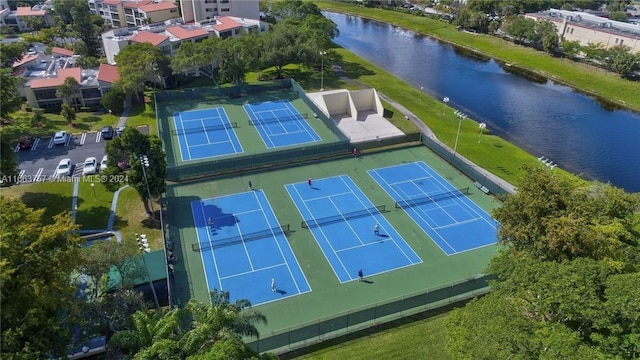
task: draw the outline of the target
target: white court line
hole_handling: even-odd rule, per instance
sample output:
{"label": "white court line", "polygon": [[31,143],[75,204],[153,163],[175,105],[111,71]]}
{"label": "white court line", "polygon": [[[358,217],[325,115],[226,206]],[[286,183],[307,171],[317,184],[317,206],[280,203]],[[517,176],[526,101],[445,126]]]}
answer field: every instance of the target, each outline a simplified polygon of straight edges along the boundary
{"label": "white court line", "polygon": [[[396,246],[409,262],[409,263],[413,264],[412,260],[409,257],[405,252],[398,244],[392,236],[389,240],[392,240]],[[397,234],[401,237],[399,233],[396,230],[388,221],[384,216],[385,215],[379,214],[384,218],[387,223],[393,230]],[[343,183],[350,189],[351,189],[350,185],[344,180],[345,175],[341,175],[340,178]],[[373,205],[373,204],[370,200],[365,194],[360,191],[360,192],[369,203]],[[357,195],[356,197],[360,203],[363,207],[368,208]],[[346,176],[350,181],[353,185],[358,186],[349,178],[351,177]],[[375,220],[375,215],[371,213],[371,217]],[[386,230],[385,232],[388,236],[389,232],[390,231]],[[414,251],[414,255],[419,258]],[[384,232],[385,229],[381,227]],[[355,196],[355,191],[354,194]]]}
{"label": "white court line", "polygon": [[285,266],[287,262],[279,264],[265,267],[255,270],[247,271],[219,278],[222,280],[223,279],[229,279],[241,276],[252,273],[270,269],[278,267]]}
{"label": "white court line", "polygon": [[[302,127],[312,140],[314,138],[313,134],[308,130],[312,130],[315,133],[304,117],[302,115],[293,105],[291,102],[287,102],[286,104],[285,102],[285,106],[292,114],[292,116],[295,116],[297,120],[297,124]],[[319,137],[316,132],[316,134],[315,135]],[[316,141],[320,141],[318,140],[313,140]]]}
{"label": "white court line", "polygon": [[[262,136],[258,130],[260,137],[264,144],[266,148],[270,149],[276,147],[269,135],[262,125],[261,123],[255,123],[254,121],[254,127],[259,126],[261,130],[262,129],[266,136]],[[257,120],[259,119],[256,113],[250,104],[246,104],[243,106],[246,112],[247,112],[248,117],[252,120]],[[271,142],[271,146],[266,142],[265,137]],[[250,115],[253,114],[253,116]]]}
{"label": "white court line", "polygon": [[[184,141],[186,146],[186,147],[188,158],[187,160],[191,160],[192,158],[190,151],[190,145],[189,147],[188,137],[187,137],[185,132],[184,123],[183,124],[181,113],[177,112],[178,116],[177,119],[174,115],[174,122],[176,122],[176,127],[177,129],[178,122],[178,118],[179,118],[179,120],[180,126],[182,130],[182,134],[178,134],[178,136],[185,140]],[[181,156],[183,155],[180,139],[178,139],[178,143],[181,151]],[[183,159],[184,161],[184,156]]]}
{"label": "white court line", "polygon": [[203,133],[204,133],[207,140],[208,145],[209,144],[211,143],[208,135],[208,131],[207,131],[204,123],[204,119],[202,119],[201,118],[200,123],[204,130]]}
{"label": "white court line", "polygon": [[353,192],[344,192],[342,193],[333,194],[326,196],[328,195],[318,197],[305,199],[305,201],[313,201],[318,200],[329,199],[333,196],[337,196],[344,195],[353,194]]}
{"label": "white court line", "polygon": [[[225,131],[227,134],[228,139],[230,143],[231,143],[235,153],[240,153],[244,152],[244,150],[241,144],[237,138],[233,129],[234,128],[226,128],[225,126]],[[218,115],[226,124],[230,124],[230,120],[226,113],[225,109],[220,107],[221,108],[216,108]],[[229,135],[229,131],[233,132],[233,136],[237,141],[240,151],[237,150],[236,145],[236,144],[232,139],[231,135]]]}
{"label": "white court line", "polygon": [[484,218],[480,217],[478,218],[473,218],[459,222],[454,223],[438,227],[432,227],[432,229],[436,230],[445,229],[456,226],[474,222],[480,220]]}
{"label": "white court line", "polygon": [[[331,261],[330,261],[325,252],[323,247],[321,245],[318,240],[322,240],[316,237],[314,232],[312,230],[311,232],[313,236],[330,266],[332,270],[340,282],[342,283],[340,276],[336,272]],[[333,248],[322,228],[318,226],[318,229],[324,238],[325,241],[329,246],[333,252],[337,259],[340,264],[347,274],[350,274],[346,268],[339,257],[338,257]],[[307,210],[309,214],[313,217],[312,213],[306,204],[305,200],[298,191],[294,184],[290,184],[298,195],[298,197],[302,203],[302,204]],[[294,201],[296,208],[298,208],[298,204]],[[302,216],[302,212],[298,209],[298,210]],[[288,187],[287,189],[288,193],[289,191]],[[298,184],[303,184],[302,182]],[[352,276],[348,275],[350,278]]]}
{"label": "white court line", "polygon": [[238,222],[236,222],[235,225],[238,230],[241,241],[243,247],[248,261],[252,271],[254,270],[250,255],[249,255],[245,240],[242,232],[238,224]]}
{"label": "white court line", "polygon": [[[369,175],[377,182],[379,181],[371,174],[374,173],[379,179],[382,183],[386,184],[389,189],[395,193],[395,189],[392,188],[380,174],[378,174],[377,169],[372,170],[368,170]],[[407,209],[402,209],[423,231],[427,236],[431,237],[426,231],[423,227],[423,225],[419,223],[415,217],[411,216]],[[449,255],[447,251],[441,247],[439,243],[432,238],[432,242],[435,243],[438,248],[440,248],[443,253]],[[381,186],[384,191],[393,199],[397,198],[389,192],[386,187]],[[457,252],[453,249],[445,240],[445,244],[455,253]],[[396,193],[397,197],[400,197],[399,194]]]}
{"label": "white court line", "polygon": [[[362,245],[364,244],[357,232],[355,230],[347,220],[347,219],[344,215],[340,209],[331,198],[329,200],[333,206],[338,212],[341,217],[342,217],[343,221],[339,223],[343,223],[349,227],[352,233],[353,233],[360,243]],[[318,226],[318,227],[322,226],[322,224]],[[371,213],[368,214],[371,216]],[[363,209],[366,210],[366,209],[367,208]]]}
{"label": "white court line", "polygon": [[[363,244],[350,247],[341,249],[336,251],[338,253],[361,248],[369,246],[381,244],[379,243],[384,242],[388,242],[390,241],[395,243],[394,239],[390,238],[391,239],[382,239],[378,241],[369,243],[363,243]],[[413,265],[415,263],[409,262]]]}
{"label": "white court line", "polygon": [[425,180],[429,180],[434,179],[433,175],[428,177],[412,178],[407,180],[399,181],[391,183],[387,183],[390,185],[396,185],[410,183],[415,183],[416,181]]}
{"label": "white court line", "polygon": [[[296,286],[296,289],[298,293],[300,293],[300,289],[290,268],[278,240],[278,235],[277,235],[272,231],[273,240],[274,240],[286,265],[288,271]],[[262,203],[261,205],[260,200],[258,197],[256,192],[255,194],[256,199],[259,205],[263,215],[268,224],[271,230],[272,229],[273,229],[269,220],[266,215],[266,213],[262,207]],[[276,224],[280,227],[280,225],[276,220]],[[275,217],[275,213],[272,213],[274,217]]]}
{"label": "white court line", "polygon": [[[220,277],[220,272],[218,271],[217,262],[215,257],[214,250],[210,235],[210,230],[208,226],[204,227],[206,229],[208,241],[211,248],[211,255],[214,263],[214,267],[216,272],[216,277],[218,278],[219,290],[223,291],[223,289]],[[208,293],[211,289],[209,285],[209,281],[206,269],[206,265],[204,259],[205,251],[200,251],[203,264],[203,270],[205,275],[205,279],[207,286]],[[199,203],[203,217],[203,220],[206,221],[207,217],[204,211],[203,203],[200,200]],[[200,244],[199,233],[196,229],[196,234],[198,239],[198,243]],[[194,226],[198,224],[195,223],[195,213],[194,216]]]}

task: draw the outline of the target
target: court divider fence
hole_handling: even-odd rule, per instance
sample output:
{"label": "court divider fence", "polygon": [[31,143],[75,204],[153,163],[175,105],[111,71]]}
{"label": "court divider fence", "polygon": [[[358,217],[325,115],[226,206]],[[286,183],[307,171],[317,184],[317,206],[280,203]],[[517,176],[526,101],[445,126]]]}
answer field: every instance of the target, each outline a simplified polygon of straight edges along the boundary
{"label": "court divider fence", "polygon": [[306,347],[326,340],[349,334],[412,315],[422,313],[473,298],[489,292],[489,282],[493,277],[478,274],[467,279],[414,293],[405,295],[381,302],[339,313],[329,317],[322,318],[280,330],[261,334],[259,339],[251,338],[245,339],[247,345],[257,352],[264,352],[268,351],[280,353]]}

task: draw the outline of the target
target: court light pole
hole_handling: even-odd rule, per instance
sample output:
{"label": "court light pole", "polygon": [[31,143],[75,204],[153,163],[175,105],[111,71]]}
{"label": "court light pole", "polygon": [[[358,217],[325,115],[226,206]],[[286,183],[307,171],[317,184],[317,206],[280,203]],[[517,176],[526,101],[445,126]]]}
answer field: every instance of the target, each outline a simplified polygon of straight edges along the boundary
{"label": "court light pole", "polygon": [[98,200],[97,199],[95,188],[95,183],[92,182],[90,185],[93,191],[94,196],[94,200]]}
{"label": "court light pole", "polygon": [[478,143],[480,143],[481,135],[483,134],[484,128],[485,130],[487,126],[486,123],[483,122],[479,124],[479,132]]}
{"label": "court light pole", "polygon": [[454,114],[459,118],[459,122],[456,137],[454,147],[454,157],[456,157],[457,149],[457,148],[459,137],[461,126],[462,121],[468,116],[460,111],[456,110]]}
{"label": "court light pole", "polygon": [[155,304],[158,310],[160,310],[160,306],[153,282],[152,282],[147,264],[144,255],[145,253],[149,253],[150,251],[145,235],[141,236],[139,234],[135,234],[138,245],[145,269],[148,279],[148,283],[151,288],[154,299]]}
{"label": "court light pole", "polygon": [[140,155],[141,165],[143,176],[145,183],[148,195],[148,197],[152,214],[152,216],[155,216],[155,212],[153,206],[153,200],[150,191],[148,180],[146,173],[146,168],[150,168],[150,163],[148,157],[145,155]]}
{"label": "court light pole", "polygon": [[444,97],[443,100],[444,105],[443,106],[443,117],[445,114],[446,107],[449,101],[449,98],[448,97]]}
{"label": "court light pole", "polygon": [[325,51],[320,51],[321,59],[321,91],[324,91],[324,81],[323,77],[324,69],[324,56],[325,56],[327,52]]}
{"label": "court light pole", "polygon": [[421,93],[420,98],[421,103],[423,99],[423,93],[424,87],[422,86],[420,86],[420,91]]}

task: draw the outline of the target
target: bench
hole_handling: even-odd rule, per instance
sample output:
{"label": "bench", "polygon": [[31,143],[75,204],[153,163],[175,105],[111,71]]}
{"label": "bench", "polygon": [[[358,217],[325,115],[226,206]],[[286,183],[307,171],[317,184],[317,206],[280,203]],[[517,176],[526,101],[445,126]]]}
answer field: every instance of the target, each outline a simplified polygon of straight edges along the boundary
{"label": "bench", "polygon": [[477,180],[474,184],[474,186],[479,189],[482,187],[482,186]]}
{"label": "bench", "polygon": [[480,190],[484,193],[487,194],[491,194],[490,193],[489,189],[484,186],[483,186],[481,188],[480,186]]}

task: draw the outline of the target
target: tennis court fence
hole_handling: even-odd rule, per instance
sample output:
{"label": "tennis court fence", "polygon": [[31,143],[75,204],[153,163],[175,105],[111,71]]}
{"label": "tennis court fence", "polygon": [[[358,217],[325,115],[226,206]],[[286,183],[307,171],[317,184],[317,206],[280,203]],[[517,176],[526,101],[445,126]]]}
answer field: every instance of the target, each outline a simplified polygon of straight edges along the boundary
{"label": "tennis court fence", "polygon": [[213,239],[209,242],[197,243],[192,244],[192,250],[196,252],[200,252],[213,249],[245,242],[247,242],[270,237],[274,237],[280,235],[287,235],[291,232],[289,223],[279,227],[267,229],[255,232],[248,233],[226,238],[220,239],[219,240]]}
{"label": "tennis court fence", "polygon": [[279,123],[295,121],[303,120],[308,118],[308,113],[301,113],[296,115],[280,117],[260,119],[251,119],[248,121],[251,126],[270,124],[275,123]]}
{"label": "tennis court fence", "polygon": [[386,204],[360,210],[342,214],[316,219],[311,219],[302,221],[301,228],[311,228],[346,221],[350,219],[353,219],[371,216],[382,213],[386,212]]}
{"label": "tennis court fence", "polygon": [[462,197],[469,193],[469,187],[461,188],[456,190],[439,193],[431,194],[427,194],[423,196],[408,199],[400,201],[395,203],[395,208],[409,208],[446,199]]}
{"label": "tennis court fence", "polygon": [[211,131],[225,130],[233,128],[238,128],[238,122],[230,122],[208,126],[202,126],[193,128],[177,129],[172,130],[171,133],[175,135],[178,135],[194,133],[201,133]]}

